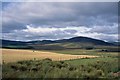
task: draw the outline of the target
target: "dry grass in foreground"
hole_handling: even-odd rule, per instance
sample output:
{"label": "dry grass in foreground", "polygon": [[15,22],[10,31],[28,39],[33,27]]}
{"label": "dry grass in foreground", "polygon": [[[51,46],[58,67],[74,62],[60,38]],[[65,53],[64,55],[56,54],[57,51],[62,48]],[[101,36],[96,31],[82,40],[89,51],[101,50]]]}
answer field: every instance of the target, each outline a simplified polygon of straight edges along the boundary
{"label": "dry grass in foreground", "polygon": [[99,56],[82,55],[76,55],[62,54],[50,52],[44,51],[40,51],[26,50],[12,49],[2,49],[2,60],[6,63],[19,61],[24,60],[36,59],[40,59],[51,58],[51,59],[56,61],[65,60],[75,59],[82,58],[94,58]]}

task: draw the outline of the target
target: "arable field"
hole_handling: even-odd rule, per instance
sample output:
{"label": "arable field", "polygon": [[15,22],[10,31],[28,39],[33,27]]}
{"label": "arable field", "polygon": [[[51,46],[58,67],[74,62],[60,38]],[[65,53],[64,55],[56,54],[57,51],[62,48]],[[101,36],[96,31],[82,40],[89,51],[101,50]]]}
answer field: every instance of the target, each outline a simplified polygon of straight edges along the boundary
{"label": "arable field", "polygon": [[57,53],[53,52],[43,51],[26,50],[12,49],[2,49],[2,60],[6,63],[11,62],[15,62],[23,60],[39,59],[42,59],[49,58],[56,61],[65,60],[75,59],[84,58],[91,58],[100,57],[98,56],[90,55],[92,56],[88,55],[78,55],[64,54]]}

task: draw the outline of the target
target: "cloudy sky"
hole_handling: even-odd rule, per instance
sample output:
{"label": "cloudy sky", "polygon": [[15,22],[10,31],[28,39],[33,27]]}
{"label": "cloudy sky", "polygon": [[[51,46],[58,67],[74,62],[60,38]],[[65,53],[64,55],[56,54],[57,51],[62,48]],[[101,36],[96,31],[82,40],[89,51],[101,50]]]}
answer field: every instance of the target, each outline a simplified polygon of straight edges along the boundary
{"label": "cloudy sky", "polygon": [[94,38],[99,39],[106,41],[117,41],[118,37],[118,3],[116,2],[3,2],[2,7],[2,37],[3,39],[14,40],[26,41],[31,40],[38,40],[49,39],[53,40],[58,39],[62,39],[69,38],[77,36],[82,36]]}

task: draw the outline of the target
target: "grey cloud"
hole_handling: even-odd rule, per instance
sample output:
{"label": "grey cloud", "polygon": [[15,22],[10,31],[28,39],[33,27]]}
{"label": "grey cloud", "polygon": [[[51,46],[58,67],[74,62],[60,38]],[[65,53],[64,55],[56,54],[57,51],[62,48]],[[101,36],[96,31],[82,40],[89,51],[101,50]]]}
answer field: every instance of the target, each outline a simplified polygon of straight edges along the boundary
{"label": "grey cloud", "polygon": [[[16,19],[17,22],[21,22],[21,24],[31,24],[46,25],[44,24],[51,25],[51,24],[58,25],[63,24],[62,26],[70,25],[74,24],[73,25],[77,24],[80,25],[86,25],[86,24],[90,26],[90,24],[94,25],[93,19],[95,22],[95,19],[99,16],[104,16],[104,18],[102,18],[103,21],[107,19],[106,17],[118,16],[117,15],[117,11],[116,6],[117,8],[117,3],[88,3],[90,2],[86,3],[36,3],[32,2],[34,3],[23,3],[15,5],[17,3],[13,3],[12,6],[16,8],[15,9],[9,8],[3,11],[6,12],[2,14],[9,14],[11,17],[12,15],[11,19]],[[117,18],[113,18],[111,21],[116,19]],[[9,11],[12,9],[13,12]],[[2,16],[5,17],[4,15]],[[100,20],[99,18],[98,20]],[[108,21],[107,23],[109,23]],[[108,16],[105,16],[106,15]]]}
{"label": "grey cloud", "polygon": [[[5,7],[5,5],[2,13],[3,15],[3,21],[2,32],[9,32],[8,35],[6,33],[5,35],[7,36],[9,35],[15,37],[15,33],[14,30],[21,30],[26,29],[26,25],[31,24],[32,26],[37,28],[37,26],[42,27],[59,28],[72,26],[75,27],[83,26],[85,27],[92,28],[92,30],[88,32],[104,33],[105,34],[117,34],[117,27],[114,26],[114,24],[117,24],[117,20],[118,14],[117,10],[118,8],[117,1],[116,3],[110,2],[102,3],[104,2],[99,3],[95,2],[85,2],[87,3],[81,2],[76,3],[74,2],[70,3],[66,2],[62,3],[50,3],[34,2],[28,3],[30,2],[24,3],[26,2],[22,2],[20,3],[12,3],[6,6],[8,7]],[[18,37],[20,40],[24,39],[30,39],[34,38],[39,39],[55,39],[67,37],[71,37],[75,35],[76,31],[77,30],[66,30],[62,31],[57,31],[53,32],[48,35],[35,35],[28,33],[21,32],[23,33],[16,33],[19,35],[29,35],[25,37],[24,36]],[[93,26],[97,26],[96,28]],[[11,35],[9,33],[13,33]],[[111,30],[115,29],[114,30],[114,31]],[[105,39],[104,37],[103,39]]]}
{"label": "grey cloud", "polygon": [[2,26],[2,31],[3,33],[7,33],[8,31],[8,33],[13,31],[14,30],[21,30],[25,28],[25,25],[20,23],[14,22],[10,22],[12,23],[7,24],[3,22],[2,24],[3,28]]}
{"label": "grey cloud", "polygon": [[69,29],[68,30],[64,30],[64,31],[69,33],[74,34],[78,31],[70,29]]}
{"label": "grey cloud", "polygon": [[118,41],[118,35],[115,36],[111,35],[100,35],[95,37],[99,37],[99,39],[111,42],[112,41]]}
{"label": "grey cloud", "polygon": [[94,32],[107,34],[109,35],[110,34],[118,34],[118,24],[115,24],[111,26],[94,26],[93,29],[92,27],[90,31],[87,32]]}

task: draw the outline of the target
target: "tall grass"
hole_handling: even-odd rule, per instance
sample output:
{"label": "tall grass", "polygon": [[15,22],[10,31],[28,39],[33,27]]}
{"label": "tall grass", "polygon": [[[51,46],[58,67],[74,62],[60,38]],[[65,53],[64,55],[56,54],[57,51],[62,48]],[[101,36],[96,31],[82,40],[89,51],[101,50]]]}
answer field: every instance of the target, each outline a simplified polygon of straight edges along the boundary
{"label": "tall grass", "polygon": [[115,60],[111,62],[109,61],[96,61],[92,63],[86,64],[86,65],[79,63],[78,65],[74,65],[74,62],[73,64],[68,62],[62,61],[52,61],[51,59],[45,58],[47,59],[40,60],[36,60],[20,61],[15,63],[11,63],[3,64],[3,78],[118,78],[118,76],[114,76],[114,72],[115,73],[119,71],[118,68],[117,61]]}

